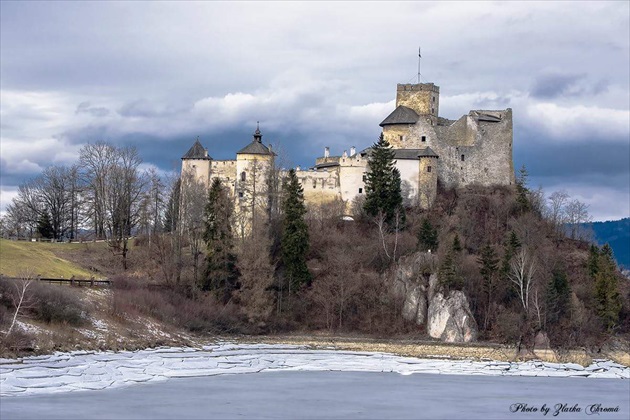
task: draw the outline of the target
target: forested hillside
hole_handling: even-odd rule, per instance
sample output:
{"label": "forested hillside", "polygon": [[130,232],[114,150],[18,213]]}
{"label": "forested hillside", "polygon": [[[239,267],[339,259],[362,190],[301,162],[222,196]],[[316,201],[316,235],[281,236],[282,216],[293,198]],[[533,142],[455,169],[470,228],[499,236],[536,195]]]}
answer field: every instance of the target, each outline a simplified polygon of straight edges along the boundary
{"label": "forested hillside", "polygon": [[612,247],[617,263],[625,269],[630,269],[630,217],[615,221],[594,222],[584,227],[592,228],[596,240],[599,245],[603,245],[607,243]]}
{"label": "forested hillside", "polygon": [[[49,168],[39,177],[23,186],[2,223],[3,235],[13,237],[34,234],[59,240],[77,235],[79,226],[92,227],[94,237],[105,237],[104,250],[86,246],[63,253],[63,259],[78,261],[92,272],[106,275],[115,282],[107,312],[120,321],[145,317],[201,334],[234,333],[260,334],[297,331],[444,338],[429,331],[438,300],[449,313],[448,302],[457,301],[460,315],[453,324],[466,319],[472,332],[467,337],[529,347],[539,335],[547,336],[552,346],[597,348],[614,336],[630,332],[630,283],[617,271],[610,246],[591,246],[576,228],[567,235],[565,221],[585,218],[585,205],[562,194],[546,196],[527,187],[527,172],[521,169],[515,186],[444,188],[439,186],[435,203],[427,211],[414,204],[403,205],[400,176],[382,138],[375,147],[366,184],[366,197],[352,203],[352,220],[348,220],[348,209],[342,200],[305,206],[302,188],[292,170],[282,178],[277,171],[268,173],[269,193],[246,202],[252,209],[253,219],[237,224],[230,191],[217,179],[209,189],[187,174],[166,184],[156,174],[142,172],[136,151],[99,144],[81,150],[83,176],[76,175],[77,169]],[[19,309],[19,288],[7,286],[0,302],[0,328],[10,328],[20,311],[35,314],[45,299]],[[409,317],[410,295],[415,303],[415,316]],[[399,285],[402,272],[407,280],[403,291]]]}

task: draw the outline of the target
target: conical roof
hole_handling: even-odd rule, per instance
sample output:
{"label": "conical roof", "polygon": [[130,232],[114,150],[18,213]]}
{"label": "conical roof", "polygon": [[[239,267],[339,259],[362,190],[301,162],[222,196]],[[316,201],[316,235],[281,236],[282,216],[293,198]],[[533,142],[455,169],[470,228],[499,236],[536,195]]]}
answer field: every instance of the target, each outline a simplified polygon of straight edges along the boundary
{"label": "conical roof", "polygon": [[400,105],[384,120],[380,124],[381,127],[388,125],[403,124],[415,124],[419,120],[419,116],[413,109]]}
{"label": "conical roof", "polygon": [[207,153],[206,149],[200,143],[198,137],[194,144],[182,158],[183,159],[212,159]]}
{"label": "conical roof", "polygon": [[257,126],[256,130],[253,135],[253,141],[249,144],[237,152],[237,154],[251,154],[270,155],[275,154],[269,150],[269,148],[262,143],[262,134],[259,128],[259,124],[257,121]]}

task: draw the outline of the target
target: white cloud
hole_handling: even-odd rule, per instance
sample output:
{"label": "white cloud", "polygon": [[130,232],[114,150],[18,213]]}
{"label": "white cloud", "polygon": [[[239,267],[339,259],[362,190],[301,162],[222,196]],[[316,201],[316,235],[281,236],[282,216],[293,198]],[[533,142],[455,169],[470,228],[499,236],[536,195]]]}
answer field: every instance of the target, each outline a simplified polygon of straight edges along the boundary
{"label": "white cloud", "polygon": [[2,187],[4,188],[0,188],[0,217],[6,213],[6,208],[18,194],[17,188],[6,188]]}
{"label": "white cloud", "polygon": [[542,131],[547,132],[556,139],[570,142],[577,139],[602,138],[627,142],[630,131],[630,111],[625,110],[601,108],[581,105],[571,106],[563,106],[553,103],[529,103],[526,108],[526,116],[531,124],[536,125]]}

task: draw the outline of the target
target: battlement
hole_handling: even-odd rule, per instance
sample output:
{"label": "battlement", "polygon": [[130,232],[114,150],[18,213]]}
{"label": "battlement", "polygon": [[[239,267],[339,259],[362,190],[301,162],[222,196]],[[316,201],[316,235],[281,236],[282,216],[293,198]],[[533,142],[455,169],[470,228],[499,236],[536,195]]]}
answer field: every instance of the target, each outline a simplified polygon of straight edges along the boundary
{"label": "battlement", "polygon": [[413,110],[419,115],[424,115],[431,116],[435,125],[439,112],[439,87],[432,83],[421,83],[419,84],[397,84],[396,103],[396,107],[404,106]]}
{"label": "battlement", "polygon": [[397,84],[397,92],[406,91],[417,91],[415,92],[424,91],[433,92],[439,94],[439,86],[437,86],[433,83],[422,83],[418,84]]}

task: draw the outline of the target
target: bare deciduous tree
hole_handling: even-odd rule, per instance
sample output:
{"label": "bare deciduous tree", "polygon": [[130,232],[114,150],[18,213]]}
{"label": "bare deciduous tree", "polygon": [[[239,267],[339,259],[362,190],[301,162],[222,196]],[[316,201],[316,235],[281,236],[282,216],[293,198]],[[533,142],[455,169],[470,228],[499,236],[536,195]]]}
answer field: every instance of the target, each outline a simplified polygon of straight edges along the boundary
{"label": "bare deciduous tree", "polygon": [[574,199],[567,204],[565,208],[566,209],[567,221],[570,226],[570,235],[571,239],[583,239],[584,229],[582,229],[581,224],[590,222],[591,218],[588,212],[588,205],[576,199]]}
{"label": "bare deciduous tree", "polygon": [[562,227],[567,221],[566,207],[568,200],[569,196],[567,192],[563,190],[559,190],[561,191],[556,191],[551,194],[550,195],[547,200],[549,203],[548,207],[547,216],[550,221],[553,225],[557,233],[561,232]]}
{"label": "bare deciduous tree", "polygon": [[533,257],[524,245],[513,258],[510,264],[510,269],[509,278],[516,287],[516,290],[524,310],[527,314],[529,312],[530,298],[530,294],[536,273],[537,269],[536,259]]}
{"label": "bare deciduous tree", "polygon": [[187,172],[182,174],[181,180],[179,202],[178,231],[187,241],[190,246],[190,250],[192,257],[194,277],[196,283],[199,279],[199,270],[200,258],[204,251],[204,245],[203,236],[204,226],[203,222],[205,205],[207,200],[208,192],[204,184],[198,181],[195,177],[193,173]]}
{"label": "bare deciduous tree", "polygon": [[9,336],[13,330],[20,312],[30,307],[34,303],[29,299],[28,290],[33,281],[33,277],[30,275],[23,275],[21,279],[15,280],[13,283],[15,292],[9,296],[15,309],[10,326],[4,336]]}

